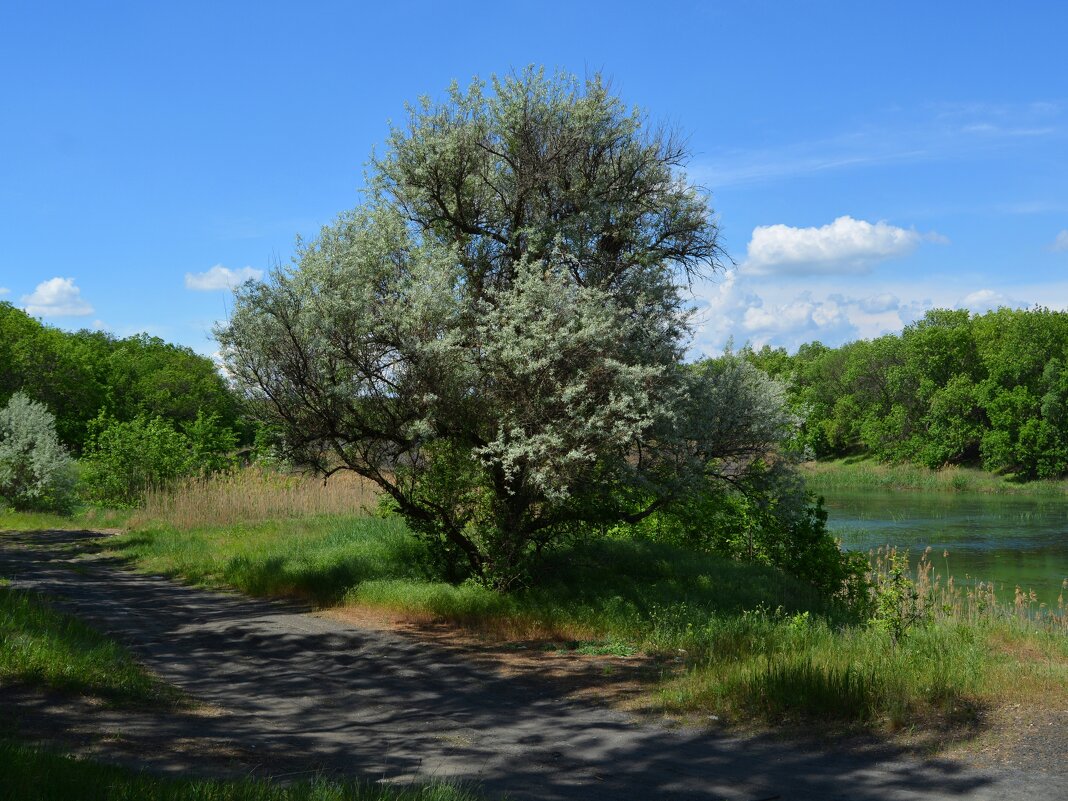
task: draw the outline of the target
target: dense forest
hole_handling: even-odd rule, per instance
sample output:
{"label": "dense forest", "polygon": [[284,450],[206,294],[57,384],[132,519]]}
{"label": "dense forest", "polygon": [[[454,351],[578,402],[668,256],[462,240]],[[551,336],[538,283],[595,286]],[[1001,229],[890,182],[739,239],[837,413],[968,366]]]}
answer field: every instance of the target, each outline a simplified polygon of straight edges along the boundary
{"label": "dense forest", "polygon": [[190,350],[144,334],[121,339],[100,331],[83,330],[72,333],[45,325],[9,303],[0,301],[0,407],[18,390],[47,406],[56,419],[56,428],[61,442],[77,455],[84,452],[94,421],[102,416],[125,423],[144,416],[162,418],[177,427],[191,424],[199,417],[215,417],[225,428],[239,428],[239,405],[212,361]]}
{"label": "dense forest", "polygon": [[1013,474],[1022,479],[1053,478],[1068,473],[1068,313],[1039,308],[1024,311],[1003,308],[977,316],[965,310],[933,310],[898,334],[852,342],[834,349],[815,342],[801,346],[794,356],[779,348],[745,349],[746,356],[762,369],[788,382],[790,402],[803,418],[801,445],[817,458],[863,453],[888,461],[913,461],[935,469],[950,464],[977,464],[990,471]]}
{"label": "dense forest", "polygon": [[190,350],[145,334],[121,339],[100,331],[83,330],[71,333],[45,325],[10,304],[0,302],[0,507],[70,511],[78,500],[111,507],[134,507],[148,488],[166,485],[184,476],[208,474],[234,464],[236,445],[253,437],[241,413],[241,405],[214,363]]}

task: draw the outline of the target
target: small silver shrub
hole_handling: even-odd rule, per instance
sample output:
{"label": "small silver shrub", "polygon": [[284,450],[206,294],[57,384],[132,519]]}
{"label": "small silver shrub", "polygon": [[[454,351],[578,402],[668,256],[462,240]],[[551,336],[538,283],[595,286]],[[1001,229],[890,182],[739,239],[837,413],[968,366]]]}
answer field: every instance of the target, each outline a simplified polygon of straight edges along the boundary
{"label": "small silver shrub", "polygon": [[7,505],[19,510],[33,510],[69,512],[73,504],[76,477],[73,460],[57,437],[54,417],[44,404],[34,401],[22,392],[16,392],[0,411],[0,506]]}

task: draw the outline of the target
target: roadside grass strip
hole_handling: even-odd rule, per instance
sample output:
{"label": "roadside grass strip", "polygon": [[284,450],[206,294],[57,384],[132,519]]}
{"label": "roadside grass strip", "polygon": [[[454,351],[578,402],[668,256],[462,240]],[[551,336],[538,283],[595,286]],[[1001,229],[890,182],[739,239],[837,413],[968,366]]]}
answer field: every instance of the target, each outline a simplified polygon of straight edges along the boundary
{"label": "roadside grass strip", "polygon": [[0,585],[0,683],[24,685],[97,697],[115,704],[176,704],[180,698],[179,693],[148,674],[120,644],[70,615],[54,609],[35,594]]}
{"label": "roadside grass strip", "polygon": [[286,784],[262,780],[205,780],[163,777],[63,755],[17,743],[0,741],[0,801],[171,801],[476,801],[477,796],[466,790],[440,783],[402,788],[350,781],[342,782],[322,779]]}

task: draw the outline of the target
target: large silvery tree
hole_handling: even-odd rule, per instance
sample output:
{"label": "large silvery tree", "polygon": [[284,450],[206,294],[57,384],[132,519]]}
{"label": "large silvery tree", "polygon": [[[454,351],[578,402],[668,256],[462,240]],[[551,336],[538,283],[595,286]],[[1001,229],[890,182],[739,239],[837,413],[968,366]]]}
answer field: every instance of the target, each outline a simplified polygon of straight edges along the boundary
{"label": "large silvery tree", "polygon": [[392,129],[384,155],[372,160],[366,201],[298,249],[292,266],[276,269],[266,283],[248,283],[239,291],[231,321],[217,332],[228,369],[278,428],[293,457],[324,470],[350,469],[379,483],[414,529],[431,540],[453,569],[504,589],[520,578],[531,559],[549,546],[598,524],[641,519],[705,479],[711,462],[727,468],[768,447],[779,423],[755,420],[749,437],[732,429],[727,453],[709,407],[708,373],[682,368],[682,356],[691,329],[683,291],[691,279],[719,267],[718,230],[705,196],[681,172],[687,154],[676,138],[627,108],[597,76],[587,81],[532,70],[451,92],[444,103],[423,102],[409,110],[408,124]]}

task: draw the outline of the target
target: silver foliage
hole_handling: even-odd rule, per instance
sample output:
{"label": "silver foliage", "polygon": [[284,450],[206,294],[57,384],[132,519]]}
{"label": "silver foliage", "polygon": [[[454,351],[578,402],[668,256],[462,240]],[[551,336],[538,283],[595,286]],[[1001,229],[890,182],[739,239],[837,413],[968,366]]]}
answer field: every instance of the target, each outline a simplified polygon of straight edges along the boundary
{"label": "silver foliage", "polygon": [[66,510],[72,503],[75,478],[73,461],[57,437],[54,417],[44,404],[34,401],[22,392],[16,392],[0,412],[0,500],[18,509],[46,509],[60,511]]}

